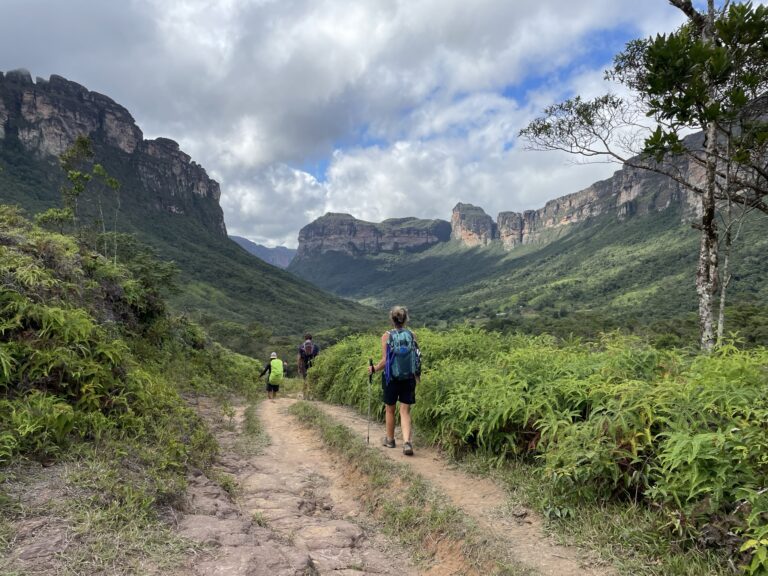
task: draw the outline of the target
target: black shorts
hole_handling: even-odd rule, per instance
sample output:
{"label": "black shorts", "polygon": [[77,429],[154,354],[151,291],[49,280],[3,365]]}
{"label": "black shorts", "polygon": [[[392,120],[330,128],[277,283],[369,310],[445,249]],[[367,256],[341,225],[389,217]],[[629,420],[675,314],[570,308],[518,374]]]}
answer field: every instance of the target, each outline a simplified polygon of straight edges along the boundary
{"label": "black shorts", "polygon": [[402,380],[391,380],[388,384],[385,380],[384,374],[382,374],[382,382],[383,400],[386,405],[394,405],[398,400],[403,404],[415,404],[416,400],[415,391],[416,385],[416,381],[415,377]]}
{"label": "black shorts", "polygon": [[273,384],[267,383],[266,386],[266,391],[269,392],[278,392],[279,390],[279,384]]}

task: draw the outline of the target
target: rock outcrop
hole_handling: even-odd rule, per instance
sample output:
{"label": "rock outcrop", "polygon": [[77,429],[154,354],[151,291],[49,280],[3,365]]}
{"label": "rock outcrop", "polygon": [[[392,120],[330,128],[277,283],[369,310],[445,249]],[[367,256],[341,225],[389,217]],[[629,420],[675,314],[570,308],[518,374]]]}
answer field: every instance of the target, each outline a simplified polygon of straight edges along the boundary
{"label": "rock outcrop", "polygon": [[366,254],[375,254],[380,252],[413,251],[424,249],[439,242],[444,242],[450,240],[451,224],[442,220],[422,220],[414,218],[388,219],[379,224],[359,220],[348,214],[328,213],[302,228],[299,234],[299,246],[296,258],[333,251],[346,253],[351,255]]}
{"label": "rock outcrop", "polygon": [[125,167],[126,173],[137,175],[136,181],[123,182],[122,193],[148,199],[152,207],[173,214],[186,214],[198,219],[218,236],[226,236],[223,213],[219,205],[220,191],[219,184],[207,176],[206,171],[181,150],[176,142],[168,139],[144,140],[142,132],[128,111],[108,97],[89,90],[60,76],[53,75],[47,80],[38,77],[34,82],[28,70],[18,70],[0,74],[0,147],[5,141],[16,139],[25,151],[41,159],[56,158],[81,135],[88,136],[101,154],[109,157],[113,164]]}
{"label": "rock outcrop", "polygon": [[[638,215],[646,215],[678,207],[684,220],[693,219],[698,212],[697,198],[668,177],[641,169],[625,167],[606,180],[600,181],[583,190],[547,202],[542,209],[522,212],[499,212],[497,223],[497,237],[508,250],[518,245],[539,242],[562,231],[566,227],[602,215],[608,215],[620,219]],[[685,167],[695,179],[696,169]]]}
{"label": "rock outcrop", "polygon": [[485,213],[483,209],[470,204],[458,203],[454,208],[452,212],[451,223],[451,238],[460,241],[469,247],[489,245],[497,237],[496,226],[491,217]]}
{"label": "rock outcrop", "polygon": [[[453,209],[450,224],[441,220],[418,220],[414,218],[388,220],[378,224],[360,221],[347,214],[327,214],[303,228],[299,235],[298,257],[333,251],[361,254],[389,251],[421,249],[450,239],[471,247],[485,246],[499,241],[509,251],[519,245],[548,242],[567,232],[568,227],[600,216],[614,217],[619,220],[638,215],[649,215],[671,209],[678,209],[683,220],[693,220],[698,216],[699,202],[697,197],[668,177],[644,169],[624,167],[605,180],[596,182],[586,189],[551,200],[540,209],[521,212],[506,211],[499,213],[496,222],[481,207],[459,202]],[[682,174],[695,181],[703,176],[700,167],[686,164],[678,167]]]}

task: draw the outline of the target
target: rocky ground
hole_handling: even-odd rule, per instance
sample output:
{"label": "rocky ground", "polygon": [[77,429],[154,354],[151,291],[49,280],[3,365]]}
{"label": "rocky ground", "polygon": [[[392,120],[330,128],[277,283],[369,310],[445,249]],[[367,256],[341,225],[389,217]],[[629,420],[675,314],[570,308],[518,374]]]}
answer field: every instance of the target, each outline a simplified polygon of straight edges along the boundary
{"label": "rocky ground", "polygon": [[201,410],[212,424],[222,450],[217,467],[235,480],[238,486],[235,501],[215,482],[200,473],[190,479],[189,510],[179,523],[180,534],[192,540],[207,545],[208,552],[201,558],[192,559],[178,573],[199,576],[314,575],[417,574],[407,555],[377,532],[355,499],[343,467],[323,449],[321,442],[309,431],[298,426],[285,410],[290,401],[261,402],[258,413],[259,419],[269,437],[269,444],[255,456],[242,455],[238,447],[243,419],[243,407],[237,407],[233,427],[221,424],[220,411],[213,404],[201,404]]}
{"label": "rocky ground", "polygon": [[[170,569],[152,560],[117,572],[89,571],[87,563],[76,568],[60,562],[62,555],[72,555],[79,544],[56,503],[72,488],[66,485],[66,466],[33,467],[18,474],[26,480],[10,487],[11,493],[25,511],[11,527],[12,541],[5,558],[0,558],[0,573],[9,575],[110,574],[163,574],[173,576],[259,576],[424,574],[442,576],[462,574],[461,562],[444,553],[437,560],[415,563],[395,541],[384,534],[361,502],[366,499],[360,475],[331,453],[313,431],[302,427],[286,410],[295,400],[282,398],[274,402],[262,401],[256,412],[263,431],[256,442],[245,442],[245,405],[234,406],[226,418],[219,404],[201,399],[197,407],[211,427],[221,447],[220,457],[208,475],[198,471],[191,472],[185,506],[169,522],[184,540],[183,562]],[[480,527],[494,541],[499,542],[526,573],[553,576],[605,576],[614,572],[580,550],[557,545],[544,532],[541,521],[530,510],[510,505],[505,491],[491,480],[470,476],[453,467],[435,451],[418,445],[414,457],[405,457],[400,449],[379,447],[379,424],[371,428],[371,447],[412,468]],[[368,432],[366,419],[345,408],[314,403],[334,419],[364,438]]]}

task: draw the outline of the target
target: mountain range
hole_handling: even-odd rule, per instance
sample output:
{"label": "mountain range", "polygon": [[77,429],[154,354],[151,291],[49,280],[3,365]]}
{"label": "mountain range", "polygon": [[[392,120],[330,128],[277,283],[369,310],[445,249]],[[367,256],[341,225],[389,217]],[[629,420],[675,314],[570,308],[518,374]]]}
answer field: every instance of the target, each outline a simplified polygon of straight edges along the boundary
{"label": "mountain range", "polygon": [[[698,198],[670,179],[654,173],[626,167],[587,188],[547,202],[541,209],[522,212],[501,211],[495,220],[480,207],[458,202],[449,221],[404,218],[375,223],[358,220],[351,215],[328,213],[300,230],[298,252],[288,270],[327,290],[377,307],[402,302],[412,305],[415,317],[428,324],[449,324],[468,321],[511,330],[542,331],[595,337],[600,331],[621,328],[664,336],[677,345],[695,337],[695,277],[698,236],[692,225],[698,214]],[[763,317],[768,296],[768,269],[762,256],[768,245],[768,219],[756,216],[746,219],[734,250],[729,302],[734,308],[728,328],[768,337],[768,330],[749,325],[754,306]]]}
{"label": "mountain range", "polygon": [[262,260],[272,265],[283,269],[287,268],[295,256],[297,251],[296,249],[292,249],[282,246],[272,247],[272,248],[255,243],[248,239],[230,234],[229,238],[235,242],[248,252],[256,256]]}
{"label": "mountain range", "polygon": [[[247,253],[228,237],[221,207],[219,185],[172,140],[165,138],[146,140],[129,112],[110,98],[57,75],[34,81],[27,70],[0,73],[0,202],[18,204],[32,214],[61,204],[60,188],[65,180],[57,158],[81,135],[89,137],[96,159],[121,185],[118,194],[99,197],[104,213],[117,214],[117,230],[135,233],[144,242],[155,248],[162,259],[175,261],[180,269],[180,291],[171,298],[177,309],[197,318],[221,339],[247,352],[249,341],[271,335],[299,335],[308,329],[314,331],[361,328],[377,317],[375,311],[330,294]],[[96,201],[85,194],[79,201],[84,211]]]}
{"label": "mountain range", "polygon": [[[171,298],[177,309],[198,319],[217,338],[242,351],[254,353],[253,341],[286,345],[305,330],[324,333],[329,339],[371,326],[383,316],[378,310],[398,302],[410,305],[416,322],[441,326],[469,321],[491,327],[595,336],[601,329],[624,328],[673,333],[680,343],[693,331],[694,283],[697,235],[690,225],[697,215],[698,199],[669,179],[637,169],[623,168],[607,179],[550,201],[537,210],[500,212],[494,219],[480,207],[459,202],[447,220],[400,217],[373,224],[346,214],[329,213],[302,228],[295,256],[290,250],[266,249],[240,237],[229,238],[219,202],[221,188],[172,139],[146,139],[129,112],[113,100],[59,76],[34,80],[27,71],[0,72],[0,201],[19,204],[32,214],[61,204],[60,188],[65,180],[57,158],[82,134],[91,140],[97,161],[122,184],[118,194],[83,197],[82,209],[117,214],[116,229],[133,233],[180,267],[182,289]],[[763,256],[768,246],[766,218],[747,220],[735,246],[730,302],[741,308],[731,329],[762,316],[768,296],[768,273]],[[696,167],[682,166],[694,178]]]}

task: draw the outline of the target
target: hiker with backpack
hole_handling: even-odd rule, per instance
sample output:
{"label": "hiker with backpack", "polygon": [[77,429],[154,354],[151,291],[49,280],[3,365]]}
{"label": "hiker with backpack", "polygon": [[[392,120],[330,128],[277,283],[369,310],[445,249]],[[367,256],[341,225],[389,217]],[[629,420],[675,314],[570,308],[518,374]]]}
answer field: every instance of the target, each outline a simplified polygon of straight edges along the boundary
{"label": "hiker with backpack", "polygon": [[400,401],[400,416],[403,441],[403,453],[408,456],[413,455],[410,407],[415,403],[415,389],[420,377],[421,368],[420,353],[415,335],[405,325],[409,319],[407,307],[395,306],[390,310],[390,319],[394,328],[383,333],[381,338],[382,356],[379,362],[368,366],[369,375],[381,370],[382,380],[383,399],[385,406],[385,419],[386,435],[381,442],[385,446],[393,449],[396,445],[394,436],[395,428],[395,411],[397,402]]}
{"label": "hiker with backpack", "polygon": [[314,359],[319,354],[319,348],[312,340],[312,336],[309,332],[304,335],[304,342],[299,346],[297,358],[297,365],[299,373],[303,380],[302,398],[306,399],[308,395],[307,383],[306,379],[308,370],[311,366]]}
{"label": "hiker with backpack", "polygon": [[279,390],[280,384],[282,382],[284,374],[284,362],[278,358],[277,352],[272,352],[270,356],[270,360],[266,363],[265,368],[259,376],[260,377],[268,373],[268,378],[266,386],[267,395],[269,399],[274,401]]}

